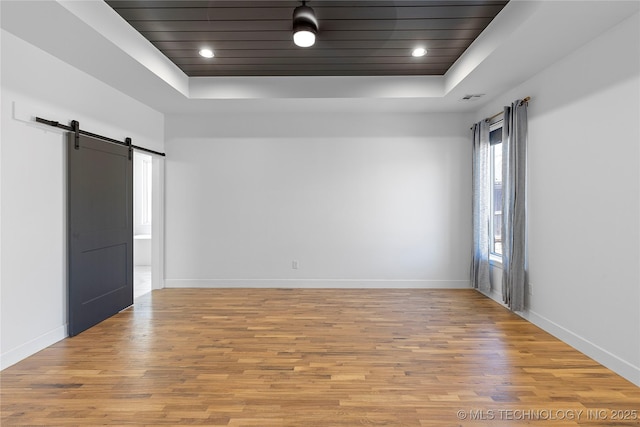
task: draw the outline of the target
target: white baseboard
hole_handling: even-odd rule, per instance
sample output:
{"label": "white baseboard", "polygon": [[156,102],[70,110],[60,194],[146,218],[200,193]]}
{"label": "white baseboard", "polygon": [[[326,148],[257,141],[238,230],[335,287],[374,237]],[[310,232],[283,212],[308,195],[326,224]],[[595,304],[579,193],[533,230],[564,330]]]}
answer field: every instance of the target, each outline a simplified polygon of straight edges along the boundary
{"label": "white baseboard", "polygon": [[503,306],[508,307],[502,301],[502,295],[494,289],[492,288],[489,292],[485,292],[478,289],[477,291],[481,293],[491,299]]}
{"label": "white baseboard", "polygon": [[[569,345],[638,386],[640,386],[640,367],[622,359],[583,337],[539,314],[532,310],[526,309],[526,311],[514,313],[516,314]],[[493,290],[492,292],[483,294],[504,306],[502,302],[502,296]]]}
{"label": "white baseboard", "polygon": [[17,347],[4,352],[0,356],[0,370],[2,370],[17,363],[22,360],[42,350],[49,346],[54,344],[68,336],[67,325],[65,324],[32,340]]}
{"label": "white baseboard", "polygon": [[527,309],[526,311],[518,314],[522,317],[554,336],[558,338],[596,361],[627,379],[636,385],[640,387],[640,367],[634,365],[629,362],[624,360],[592,342],[571,331],[535,312]]}
{"label": "white baseboard", "polygon": [[370,288],[419,289],[466,289],[470,288],[469,280],[395,280],[373,279],[213,279],[199,280],[177,279],[165,279],[165,288],[353,288]]}

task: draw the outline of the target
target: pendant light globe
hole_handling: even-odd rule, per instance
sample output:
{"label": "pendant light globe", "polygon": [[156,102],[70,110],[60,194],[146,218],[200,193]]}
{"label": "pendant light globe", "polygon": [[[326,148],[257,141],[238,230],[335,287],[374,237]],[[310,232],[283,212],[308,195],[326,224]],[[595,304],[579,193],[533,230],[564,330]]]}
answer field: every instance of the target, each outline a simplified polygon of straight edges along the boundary
{"label": "pendant light globe", "polygon": [[303,1],[301,6],[295,7],[293,14],[293,39],[295,44],[300,47],[309,47],[315,44],[316,35],[318,31],[318,23],[314,11],[311,7],[307,6],[305,1]]}

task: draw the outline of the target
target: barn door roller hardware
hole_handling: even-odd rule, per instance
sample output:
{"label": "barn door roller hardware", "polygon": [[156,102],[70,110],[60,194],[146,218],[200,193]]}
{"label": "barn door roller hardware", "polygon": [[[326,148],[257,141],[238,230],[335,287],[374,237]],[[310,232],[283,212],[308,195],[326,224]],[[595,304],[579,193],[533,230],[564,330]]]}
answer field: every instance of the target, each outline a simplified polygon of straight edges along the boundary
{"label": "barn door roller hardware", "polygon": [[75,120],[71,120],[71,126],[74,133],[74,148],[79,151],[79,141],[80,135],[79,122]]}
{"label": "barn door roller hardware", "polygon": [[74,132],[74,148],[79,150],[79,136],[83,135],[99,139],[106,142],[127,146],[129,149],[129,159],[131,159],[133,149],[165,157],[165,153],[160,152],[142,147],[134,145],[133,146],[131,138],[127,137],[124,142],[80,129],[79,121],[73,120],[70,122],[70,126],[62,124],[57,121],[53,121],[37,117],[36,116],[35,121],[40,123]]}

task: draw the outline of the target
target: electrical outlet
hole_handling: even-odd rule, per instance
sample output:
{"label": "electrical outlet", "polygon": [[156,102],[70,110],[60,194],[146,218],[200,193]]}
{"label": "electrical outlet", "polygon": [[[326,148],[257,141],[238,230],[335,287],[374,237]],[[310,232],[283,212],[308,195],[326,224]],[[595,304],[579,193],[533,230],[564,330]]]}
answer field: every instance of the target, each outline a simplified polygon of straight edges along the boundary
{"label": "electrical outlet", "polygon": [[533,294],[533,286],[531,282],[529,282],[528,285],[528,292],[531,297]]}
{"label": "electrical outlet", "polygon": [[292,269],[298,269],[299,264],[297,260],[293,260],[292,263]]}

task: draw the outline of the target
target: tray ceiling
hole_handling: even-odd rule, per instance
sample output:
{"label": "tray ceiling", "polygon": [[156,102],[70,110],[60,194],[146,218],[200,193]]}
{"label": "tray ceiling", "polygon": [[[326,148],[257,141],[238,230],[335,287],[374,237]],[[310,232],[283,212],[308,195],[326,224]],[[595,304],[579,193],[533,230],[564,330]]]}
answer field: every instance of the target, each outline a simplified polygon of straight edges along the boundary
{"label": "tray ceiling", "polygon": [[[301,3],[297,1],[181,1],[113,0],[105,2],[189,76],[312,76],[443,75],[503,8],[509,1],[483,0],[455,1],[308,1],[307,5],[313,7],[320,25],[316,44],[309,48],[301,48],[294,45],[291,34],[293,9]],[[419,46],[429,49],[426,56],[416,58],[411,56],[412,49]],[[214,50],[215,58],[202,58],[197,52],[205,46]]]}

